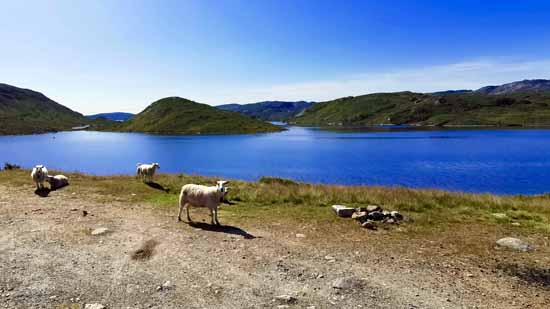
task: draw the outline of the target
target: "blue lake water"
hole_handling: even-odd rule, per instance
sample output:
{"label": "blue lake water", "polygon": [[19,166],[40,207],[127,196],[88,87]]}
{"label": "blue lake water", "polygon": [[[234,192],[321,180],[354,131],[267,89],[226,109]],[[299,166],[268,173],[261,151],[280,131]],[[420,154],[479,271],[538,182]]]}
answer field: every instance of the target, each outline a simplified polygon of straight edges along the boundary
{"label": "blue lake water", "polygon": [[84,131],[37,135],[0,137],[0,163],[8,162],[28,167],[44,163],[48,168],[102,175],[119,174],[134,174],[136,163],[160,162],[160,172],[166,172],[208,175],[234,179],[255,180],[262,176],[278,176],[306,182],[334,184],[401,186],[419,188],[437,188],[458,191],[515,194],[533,194],[550,192],[550,130],[466,130],[363,132],[328,132],[310,128],[290,127],[288,131],[269,134],[219,136],[164,136],[124,133],[105,133]]}

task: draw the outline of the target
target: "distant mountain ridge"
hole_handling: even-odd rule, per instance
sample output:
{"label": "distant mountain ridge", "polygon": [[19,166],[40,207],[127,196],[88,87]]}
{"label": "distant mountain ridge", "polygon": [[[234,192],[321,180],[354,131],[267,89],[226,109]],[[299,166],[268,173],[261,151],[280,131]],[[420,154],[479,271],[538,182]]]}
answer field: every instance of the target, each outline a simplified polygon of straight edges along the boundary
{"label": "distant mountain ridge", "polygon": [[218,109],[236,112],[255,118],[267,121],[284,121],[303,112],[303,111],[311,106],[314,102],[298,101],[265,101],[261,102],[246,104],[228,104],[216,106]]}
{"label": "distant mountain ridge", "polygon": [[92,119],[104,118],[109,120],[122,122],[131,119],[135,115],[131,113],[119,112],[113,112],[111,113],[101,113],[92,115],[88,115],[85,117]]}
{"label": "distant mountain ridge", "polygon": [[475,91],[479,93],[491,95],[498,95],[518,93],[535,92],[546,92],[550,91],[550,80],[542,79],[534,79],[532,80],[525,80],[513,82],[497,86],[485,86]]}

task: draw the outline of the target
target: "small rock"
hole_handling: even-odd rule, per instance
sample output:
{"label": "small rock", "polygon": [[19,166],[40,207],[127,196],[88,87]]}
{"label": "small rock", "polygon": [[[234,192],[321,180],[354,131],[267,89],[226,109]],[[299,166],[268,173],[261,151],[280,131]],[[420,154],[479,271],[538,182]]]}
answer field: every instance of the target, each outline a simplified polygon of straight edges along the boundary
{"label": "small rock", "polygon": [[88,212],[85,210],[82,211],[82,216],[84,217],[88,215]]}
{"label": "small rock", "polygon": [[492,213],[492,216],[498,219],[506,219],[507,217],[508,216],[504,213]]}
{"label": "small rock", "polygon": [[379,221],[384,219],[384,215],[379,211],[368,212],[368,219],[374,220],[375,221]]}
{"label": "small rock", "polygon": [[98,303],[93,303],[91,304],[85,304],[84,309],[104,309],[107,308],[103,305]]}
{"label": "small rock", "polygon": [[320,274],[316,276],[317,279],[321,279],[325,277],[324,276],[323,274]]}
{"label": "small rock", "polygon": [[366,222],[362,223],[361,227],[366,228],[372,230],[377,230],[377,227],[375,222],[371,220],[367,220]]}
{"label": "small rock", "polygon": [[70,211],[77,211],[80,209],[76,208],[71,208]]}
{"label": "small rock", "polygon": [[288,305],[278,305],[277,308],[280,309],[290,308],[290,306]]}
{"label": "small rock", "polygon": [[367,212],[381,211],[381,207],[376,205],[368,205],[366,208]]}
{"label": "small rock", "polygon": [[333,205],[332,208],[333,210],[338,216],[343,217],[351,217],[355,211],[355,209],[341,205]]}
{"label": "small rock", "polygon": [[57,298],[57,296],[55,295],[51,296],[50,295],[49,299],[53,300]]}
{"label": "small rock", "polygon": [[275,296],[275,298],[276,300],[285,302],[290,303],[296,302],[298,300],[294,297],[289,295],[284,294],[284,295]]}
{"label": "small rock", "polygon": [[514,226],[518,227],[521,226],[520,222],[512,222],[511,225]]}
{"label": "small rock", "polygon": [[517,251],[524,252],[530,251],[533,249],[531,245],[526,242],[519,239],[517,238],[508,237],[497,240],[496,243],[498,248],[505,248]]}
{"label": "small rock", "polygon": [[391,211],[390,214],[391,217],[397,221],[400,221],[404,219],[403,215],[401,214],[397,211]]}
{"label": "small rock", "polygon": [[170,282],[172,281],[166,281],[162,286],[163,289],[169,289],[173,287],[172,283]]}
{"label": "small rock", "polygon": [[332,284],[332,287],[336,289],[345,290],[353,289],[358,287],[362,284],[361,283],[358,279],[351,277],[344,277],[336,279]]}
{"label": "small rock", "polygon": [[109,232],[109,229],[105,228],[98,228],[94,230],[91,233],[91,235],[98,236],[96,235],[101,235],[106,233]]}
{"label": "small rock", "polygon": [[306,236],[306,235],[298,233],[298,234],[295,235],[296,238],[305,238]]}

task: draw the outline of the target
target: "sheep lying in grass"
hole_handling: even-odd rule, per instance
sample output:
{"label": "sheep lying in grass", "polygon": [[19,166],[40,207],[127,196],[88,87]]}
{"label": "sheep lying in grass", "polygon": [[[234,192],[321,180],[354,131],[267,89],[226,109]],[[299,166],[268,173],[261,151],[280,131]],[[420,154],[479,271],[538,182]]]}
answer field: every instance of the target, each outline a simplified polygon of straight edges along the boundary
{"label": "sheep lying in grass", "polygon": [[225,200],[225,195],[228,189],[225,185],[229,181],[217,181],[216,186],[207,186],[192,184],[187,184],[183,186],[180,195],[179,201],[180,209],[179,207],[178,221],[181,221],[181,215],[184,207],[186,209],[188,222],[192,222],[192,221],[189,215],[189,208],[191,205],[195,207],[204,207],[209,208],[212,219],[211,223],[213,224],[220,225],[218,218],[218,205]]}
{"label": "sheep lying in grass", "polygon": [[48,171],[46,167],[42,165],[37,165],[32,169],[31,176],[33,180],[36,184],[37,190],[41,190],[44,189],[44,182],[48,177]]}
{"label": "sheep lying in grass", "polygon": [[50,186],[52,190],[58,189],[66,186],[70,183],[68,183],[68,179],[66,176],[62,175],[58,175],[54,176],[47,176],[47,177],[46,181],[50,183]]}
{"label": "sheep lying in grass", "polygon": [[156,169],[160,167],[159,163],[145,164],[138,163],[137,166],[137,176],[143,178],[141,179],[145,182],[153,182],[153,179]]}

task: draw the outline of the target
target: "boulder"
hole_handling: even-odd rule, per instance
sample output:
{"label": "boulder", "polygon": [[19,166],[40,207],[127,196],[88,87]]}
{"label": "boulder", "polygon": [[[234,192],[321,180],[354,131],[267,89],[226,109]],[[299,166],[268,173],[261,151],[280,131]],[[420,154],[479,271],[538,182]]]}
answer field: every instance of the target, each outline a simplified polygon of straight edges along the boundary
{"label": "boulder", "polygon": [[377,230],[377,227],[375,222],[371,220],[367,220],[366,222],[362,223],[361,227],[366,228],[372,230]]}
{"label": "boulder", "polygon": [[337,215],[341,217],[345,217],[348,218],[352,216],[355,211],[355,209],[341,205],[333,205],[332,208]]}
{"label": "boulder", "polygon": [[521,252],[524,252],[531,251],[533,248],[530,244],[524,241],[517,238],[507,237],[506,238],[502,238],[496,241],[497,248],[504,248]]}
{"label": "boulder", "polygon": [[376,221],[380,221],[384,219],[384,216],[382,212],[380,211],[373,211],[368,213],[368,219]]}
{"label": "boulder", "polygon": [[390,214],[391,218],[395,219],[396,221],[400,221],[404,219],[403,215],[401,214],[397,211],[391,211]]}
{"label": "boulder", "polygon": [[376,205],[368,205],[366,208],[367,212],[381,211],[381,207]]}
{"label": "boulder", "polygon": [[363,222],[367,220],[368,213],[364,211],[362,212],[357,212],[353,213],[351,218],[357,220],[361,222]]}

